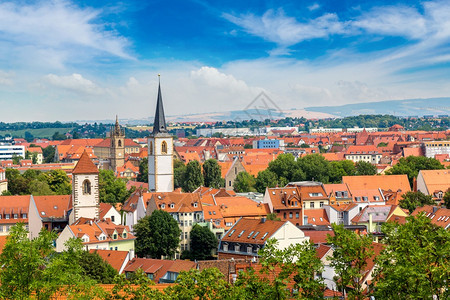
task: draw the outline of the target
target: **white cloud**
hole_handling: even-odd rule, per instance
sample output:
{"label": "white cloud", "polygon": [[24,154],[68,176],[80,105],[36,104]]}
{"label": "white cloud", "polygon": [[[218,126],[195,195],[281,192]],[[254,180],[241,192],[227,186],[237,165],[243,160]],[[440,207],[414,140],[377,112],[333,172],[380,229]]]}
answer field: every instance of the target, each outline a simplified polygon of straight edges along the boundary
{"label": "white cloud", "polygon": [[405,6],[390,6],[388,7],[377,7],[367,13],[364,13],[353,22],[352,26],[363,29],[368,32],[380,35],[400,36],[415,39],[420,39],[427,33],[426,22],[425,18],[414,8]]}
{"label": "white cloud", "polygon": [[78,93],[90,95],[100,95],[105,93],[105,90],[101,88],[93,82],[83,77],[82,75],[75,73],[69,76],[60,76],[53,74],[49,74],[44,77],[45,81],[55,87],[60,88]]}
{"label": "white cloud", "polygon": [[14,57],[19,64],[21,59],[25,59],[27,63],[41,63],[41,60],[56,60],[55,66],[82,59],[89,59],[97,55],[108,55],[128,59],[132,58],[127,49],[129,41],[116,32],[107,28],[107,24],[100,22],[102,11],[89,8],[82,8],[68,1],[60,0],[52,1],[38,1],[34,3],[25,3],[21,1],[9,1],[0,3],[0,47],[6,47],[10,49],[8,57]]}
{"label": "white cloud", "polygon": [[223,14],[223,17],[229,21],[241,27],[245,31],[253,35],[258,36],[282,46],[290,46],[308,40],[327,37],[333,34],[341,34],[347,31],[345,23],[340,22],[336,14],[328,13],[304,23],[299,22],[293,17],[286,16],[282,9],[275,10],[269,10],[261,16],[256,16],[252,14],[242,15],[238,17],[230,14]]}
{"label": "white cloud", "polygon": [[320,8],[320,5],[317,3],[313,3],[313,4],[307,7],[310,11],[314,11]]}

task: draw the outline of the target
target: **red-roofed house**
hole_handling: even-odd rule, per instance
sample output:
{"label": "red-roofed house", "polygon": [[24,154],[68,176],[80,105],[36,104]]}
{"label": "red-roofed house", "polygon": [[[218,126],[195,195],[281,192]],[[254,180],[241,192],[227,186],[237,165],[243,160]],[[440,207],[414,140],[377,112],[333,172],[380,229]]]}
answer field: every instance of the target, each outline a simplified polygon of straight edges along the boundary
{"label": "red-roofed house", "polygon": [[302,231],[289,221],[280,221],[266,220],[265,218],[255,219],[241,218],[238,222],[225,233],[219,244],[218,259],[229,259],[252,258],[258,256],[258,251],[265,246],[267,240],[274,238],[278,241],[278,247],[282,249],[286,248],[290,245],[310,241]]}
{"label": "red-roofed house", "polygon": [[18,223],[24,223],[27,227],[29,222],[28,215],[30,199],[31,195],[24,195],[22,196],[0,196],[0,236],[9,234],[9,229],[13,226]]}
{"label": "red-roofed house", "polygon": [[125,251],[103,250],[97,250],[92,249],[88,251],[91,253],[96,253],[104,260],[111,265],[114,269],[118,271],[119,274],[122,274],[126,265],[127,265],[130,260],[130,258],[132,259],[135,257],[131,257],[133,254],[133,252]]}
{"label": "red-roofed house", "polygon": [[110,219],[113,223],[117,225],[121,225],[121,216],[119,212],[115,209],[115,207],[110,204],[106,203],[100,203],[99,206],[99,219],[102,220]]}

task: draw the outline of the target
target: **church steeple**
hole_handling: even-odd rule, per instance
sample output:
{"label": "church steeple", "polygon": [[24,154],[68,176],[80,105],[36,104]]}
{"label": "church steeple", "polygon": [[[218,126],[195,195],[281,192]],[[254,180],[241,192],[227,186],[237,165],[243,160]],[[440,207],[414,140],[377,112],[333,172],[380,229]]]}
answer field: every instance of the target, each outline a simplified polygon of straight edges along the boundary
{"label": "church steeple", "polygon": [[[159,81],[157,102],[157,104],[154,122],[153,133],[153,134],[162,133],[167,133],[165,118],[163,105],[162,98],[160,83],[160,79]],[[160,77],[160,75],[157,76]]]}

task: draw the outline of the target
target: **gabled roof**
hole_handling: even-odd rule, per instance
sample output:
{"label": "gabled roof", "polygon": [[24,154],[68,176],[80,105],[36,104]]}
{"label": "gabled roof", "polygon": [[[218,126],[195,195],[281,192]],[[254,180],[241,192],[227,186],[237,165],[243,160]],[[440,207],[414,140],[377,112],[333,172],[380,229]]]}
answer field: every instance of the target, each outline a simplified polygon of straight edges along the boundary
{"label": "gabled roof", "polygon": [[100,257],[107,262],[115,269],[116,269],[119,273],[123,265],[129,254],[129,252],[127,251],[107,250],[96,250],[92,249],[91,248],[90,253],[95,253],[99,254]]}
{"label": "gabled roof", "polygon": [[325,210],[326,209],[306,209],[308,210],[304,210],[304,214],[307,218],[307,224],[318,225],[330,225],[327,214]]}
{"label": "gabled roof", "polygon": [[99,219],[104,219],[105,215],[114,207],[111,204],[102,202],[99,205]]}
{"label": "gabled roof", "polygon": [[372,222],[386,222],[391,213],[391,210],[396,207],[389,205],[368,205],[354,217],[351,221],[353,223],[360,223],[369,222],[370,214],[372,217]]}
{"label": "gabled roof", "polygon": [[155,201],[157,208],[165,211],[171,213],[185,213],[202,211],[202,206],[200,196],[198,193],[186,193],[170,192],[165,193],[153,193],[151,197]]}
{"label": "gabled roof", "polygon": [[99,173],[98,169],[89,157],[89,156],[86,151],[84,151],[75,167],[72,172],[72,174],[97,174]]}
{"label": "gabled roof", "polygon": [[329,252],[332,247],[324,244],[319,244],[319,245],[316,249],[316,253],[318,258],[321,259]]}
{"label": "gabled roof", "polygon": [[72,197],[71,195],[48,195],[44,196],[33,196],[38,212],[39,216],[42,218],[66,218],[68,210],[70,209]]}
{"label": "gabled roof", "polygon": [[262,221],[262,219],[255,219],[241,218],[230,230],[225,233],[221,241],[222,242],[233,242],[253,244],[257,244],[262,245],[276,233],[279,229],[289,221],[278,221],[268,220]]}
{"label": "gabled roof", "polygon": [[420,213],[424,213],[424,215],[430,219],[432,223],[445,229],[450,229],[450,209],[444,208],[435,207],[430,205],[426,205],[426,206],[416,208],[416,210],[411,215],[416,216]]}
{"label": "gabled roof", "polygon": [[442,191],[444,194],[450,187],[450,170],[446,169],[441,170],[423,170],[419,171],[418,177],[422,176],[429,194],[432,195],[436,191]]}
{"label": "gabled roof", "polygon": [[342,182],[347,184],[350,190],[350,191],[357,190],[373,189],[377,189],[381,188],[383,190],[399,191],[402,195],[403,194],[412,190],[411,189],[408,179],[407,175],[404,174],[400,175],[377,175],[355,176],[342,176]]}

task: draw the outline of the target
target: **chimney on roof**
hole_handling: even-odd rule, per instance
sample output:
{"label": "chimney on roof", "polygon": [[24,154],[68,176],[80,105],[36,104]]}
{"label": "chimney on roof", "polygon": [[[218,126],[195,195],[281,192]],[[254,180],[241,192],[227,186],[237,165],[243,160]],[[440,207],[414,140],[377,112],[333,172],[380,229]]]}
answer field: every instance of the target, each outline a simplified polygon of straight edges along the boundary
{"label": "chimney on roof", "polygon": [[261,218],[261,223],[265,223],[266,222],[266,218],[264,217]]}

